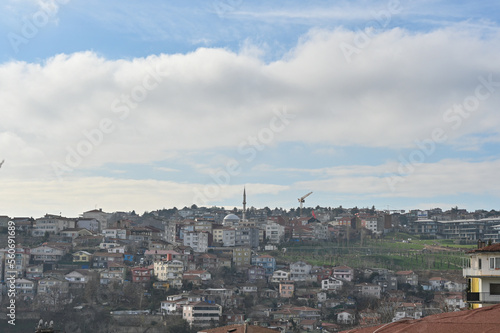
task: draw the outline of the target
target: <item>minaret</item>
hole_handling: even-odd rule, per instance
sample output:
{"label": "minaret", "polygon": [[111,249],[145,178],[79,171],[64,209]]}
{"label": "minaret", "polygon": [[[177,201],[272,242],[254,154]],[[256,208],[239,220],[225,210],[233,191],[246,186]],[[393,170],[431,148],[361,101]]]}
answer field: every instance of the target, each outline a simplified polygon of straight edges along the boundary
{"label": "minaret", "polygon": [[243,209],[242,218],[242,222],[245,222],[246,220],[245,216],[246,212],[246,191],[244,186],[243,199]]}

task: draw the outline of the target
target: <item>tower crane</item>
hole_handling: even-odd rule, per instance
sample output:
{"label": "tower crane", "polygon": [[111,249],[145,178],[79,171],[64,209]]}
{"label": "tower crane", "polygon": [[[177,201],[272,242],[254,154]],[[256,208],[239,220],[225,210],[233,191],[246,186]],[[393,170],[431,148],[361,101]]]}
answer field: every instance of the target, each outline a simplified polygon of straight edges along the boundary
{"label": "tower crane", "polygon": [[309,193],[305,195],[300,198],[298,198],[298,200],[300,204],[300,212],[299,217],[302,217],[302,213],[303,203],[305,202],[305,198],[312,194],[314,192],[309,192]]}

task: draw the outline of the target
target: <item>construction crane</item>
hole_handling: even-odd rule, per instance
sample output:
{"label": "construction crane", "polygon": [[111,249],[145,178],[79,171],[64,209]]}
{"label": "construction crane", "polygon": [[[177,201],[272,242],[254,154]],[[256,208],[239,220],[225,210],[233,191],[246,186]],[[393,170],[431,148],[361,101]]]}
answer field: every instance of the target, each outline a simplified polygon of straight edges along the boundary
{"label": "construction crane", "polygon": [[305,202],[305,198],[312,194],[314,192],[309,192],[309,193],[305,195],[300,198],[298,198],[298,200],[300,204],[300,210],[299,217],[302,217],[302,213],[303,203]]}

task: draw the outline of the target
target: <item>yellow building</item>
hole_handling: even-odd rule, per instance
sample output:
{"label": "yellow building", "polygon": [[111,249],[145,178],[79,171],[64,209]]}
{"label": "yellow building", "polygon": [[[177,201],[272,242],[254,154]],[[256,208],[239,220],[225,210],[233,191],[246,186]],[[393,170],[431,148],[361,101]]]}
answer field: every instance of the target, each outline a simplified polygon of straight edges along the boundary
{"label": "yellow building", "polygon": [[78,251],[72,254],[73,258],[73,262],[90,262],[92,257],[92,254],[88,252],[84,251]]}
{"label": "yellow building", "polygon": [[469,305],[473,309],[500,303],[500,244],[495,244],[483,247],[484,243],[480,244],[477,249],[468,252],[468,257],[463,269],[463,274],[467,281],[467,296],[466,300]]}

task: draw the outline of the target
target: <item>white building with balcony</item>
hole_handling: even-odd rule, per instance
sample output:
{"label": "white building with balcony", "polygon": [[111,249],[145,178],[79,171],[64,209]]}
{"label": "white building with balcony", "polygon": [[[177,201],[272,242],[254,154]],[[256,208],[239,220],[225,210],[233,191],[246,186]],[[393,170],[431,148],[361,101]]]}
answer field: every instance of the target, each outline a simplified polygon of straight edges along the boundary
{"label": "white building with balcony", "polygon": [[500,243],[487,246],[483,246],[469,252],[463,270],[463,274],[467,282],[467,293],[466,302],[473,308],[479,308],[484,306],[496,304],[500,303]]}

